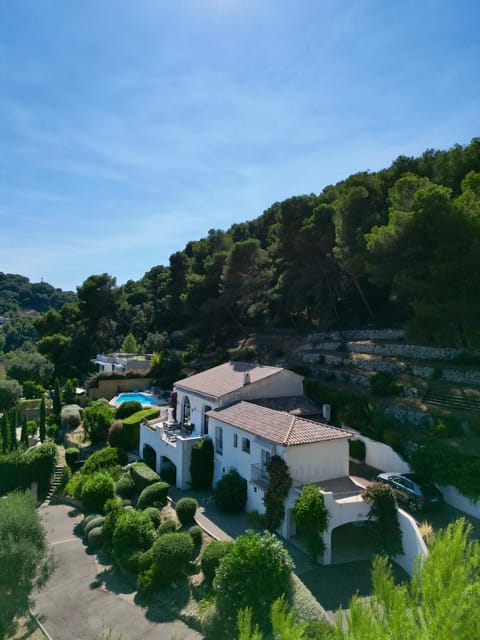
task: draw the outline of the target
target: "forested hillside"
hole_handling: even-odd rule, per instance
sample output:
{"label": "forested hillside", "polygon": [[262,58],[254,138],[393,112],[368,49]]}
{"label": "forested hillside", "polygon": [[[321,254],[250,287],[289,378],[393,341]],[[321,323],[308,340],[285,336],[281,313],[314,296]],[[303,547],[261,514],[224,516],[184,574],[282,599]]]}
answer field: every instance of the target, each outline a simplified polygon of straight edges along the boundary
{"label": "forested hillside", "polygon": [[35,311],[43,313],[47,311],[51,308],[58,309],[66,302],[74,300],[75,296],[73,292],[66,292],[45,282],[35,283],[31,283],[28,278],[17,274],[7,274],[0,271],[0,315],[16,313],[23,311]]}
{"label": "forested hillside", "polygon": [[458,145],[447,151],[427,150],[420,158],[398,157],[390,167],[376,173],[361,172],[325,189],[319,194],[300,195],[276,203],[252,221],[235,224],[226,231],[212,229],[205,238],[193,240],[171,256],[169,266],[155,266],[140,279],[118,287],[114,278],[106,274],[90,276],[78,289],[78,299],[44,315],[35,325],[41,337],[38,348],[56,364],[85,360],[95,351],[118,349],[129,330],[146,350],[156,350],[167,335],[182,329],[188,343],[195,341],[199,348],[216,346],[252,330],[289,327],[297,330],[341,328],[366,325],[405,326],[409,338],[425,342],[466,347],[480,346],[480,278],[480,137],[465,147]]}

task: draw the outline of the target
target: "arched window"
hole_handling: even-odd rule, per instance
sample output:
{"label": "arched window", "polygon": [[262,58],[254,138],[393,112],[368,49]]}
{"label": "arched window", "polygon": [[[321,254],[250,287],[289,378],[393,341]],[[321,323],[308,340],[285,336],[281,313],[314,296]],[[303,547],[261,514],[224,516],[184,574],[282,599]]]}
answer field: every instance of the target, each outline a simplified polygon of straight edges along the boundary
{"label": "arched window", "polygon": [[242,438],[242,451],[248,453],[249,455],[250,451],[250,440],[247,438]]}

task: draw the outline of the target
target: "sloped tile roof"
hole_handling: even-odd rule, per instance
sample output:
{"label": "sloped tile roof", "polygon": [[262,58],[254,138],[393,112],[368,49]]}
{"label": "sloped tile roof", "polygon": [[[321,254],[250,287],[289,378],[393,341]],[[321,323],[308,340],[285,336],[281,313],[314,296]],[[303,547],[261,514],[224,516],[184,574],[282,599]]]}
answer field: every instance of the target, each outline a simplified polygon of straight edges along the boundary
{"label": "sloped tile roof", "polygon": [[224,409],[210,411],[208,415],[213,418],[217,418],[226,424],[239,428],[264,439],[283,446],[292,446],[352,437],[352,433],[348,431],[268,408],[260,406],[251,402],[242,401]]}
{"label": "sloped tile roof", "polygon": [[321,408],[304,396],[281,396],[283,397],[273,398],[249,399],[248,401],[258,405],[279,411],[287,412],[293,415],[304,416],[316,414],[316,415],[321,414]]}
{"label": "sloped tile roof", "polygon": [[174,386],[183,390],[199,393],[213,397],[218,398],[238,390],[244,386],[244,374],[248,372],[251,384],[276,374],[284,370],[282,368],[270,366],[260,365],[252,363],[238,362],[232,361],[212,368],[176,382]]}

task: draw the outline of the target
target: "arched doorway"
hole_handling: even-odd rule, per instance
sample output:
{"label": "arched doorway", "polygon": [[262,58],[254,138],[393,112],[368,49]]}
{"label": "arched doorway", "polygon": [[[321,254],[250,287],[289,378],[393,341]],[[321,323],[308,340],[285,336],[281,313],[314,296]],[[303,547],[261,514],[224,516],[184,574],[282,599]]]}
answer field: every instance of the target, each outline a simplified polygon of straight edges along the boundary
{"label": "arched doorway", "polygon": [[160,463],[160,475],[163,480],[172,486],[176,486],[176,466],[169,458],[165,456],[161,456]]}
{"label": "arched doorway", "polygon": [[157,458],[156,451],[149,444],[145,444],[143,448],[142,456],[145,462],[149,467],[155,471],[157,471]]}

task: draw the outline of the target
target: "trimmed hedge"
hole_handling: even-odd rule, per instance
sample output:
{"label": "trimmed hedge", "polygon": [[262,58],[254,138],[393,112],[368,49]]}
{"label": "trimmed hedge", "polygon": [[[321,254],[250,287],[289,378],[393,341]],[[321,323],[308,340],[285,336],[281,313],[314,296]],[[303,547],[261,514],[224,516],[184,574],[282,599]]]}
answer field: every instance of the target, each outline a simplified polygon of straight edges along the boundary
{"label": "trimmed hedge", "polygon": [[196,512],[198,507],[198,503],[196,499],[188,497],[185,497],[180,499],[176,505],[176,514],[180,523],[184,526],[193,522],[194,518]]}
{"label": "trimmed hedge", "polygon": [[98,526],[89,531],[87,538],[88,546],[94,549],[98,549],[102,547],[103,543],[103,536],[102,527]]}
{"label": "trimmed hedge", "polygon": [[130,401],[121,402],[120,406],[116,409],[115,416],[116,419],[122,420],[131,416],[136,413],[142,411],[142,404],[134,399]]}
{"label": "trimmed hedge", "polygon": [[172,519],[170,518],[166,518],[160,525],[157,532],[158,536],[164,535],[168,533],[173,533],[177,531],[177,526],[176,522]]}
{"label": "trimmed hedge", "polygon": [[142,510],[151,507],[163,508],[167,503],[168,492],[170,485],[164,482],[160,481],[146,487],[140,494],[137,504],[137,509]]}
{"label": "trimmed hedge", "polygon": [[82,468],[82,474],[89,475],[100,471],[104,471],[117,466],[121,466],[127,464],[127,455],[125,451],[119,448],[110,447],[106,447],[90,455],[85,462]]}
{"label": "trimmed hedge", "polygon": [[105,517],[100,515],[95,515],[95,517],[91,518],[88,522],[88,523],[84,525],[84,534],[88,539],[88,535],[92,529],[99,527],[102,527],[105,521]]}
{"label": "trimmed hedge", "polygon": [[159,475],[144,463],[135,463],[130,466],[130,473],[133,480],[135,484],[137,491],[141,492],[147,487],[152,484],[160,481],[161,479]]}
{"label": "trimmed hedge", "polygon": [[199,490],[206,490],[210,489],[212,483],[214,467],[214,450],[212,440],[207,437],[193,445],[191,453],[191,458],[190,469],[192,488]]}
{"label": "trimmed hedge", "polygon": [[194,544],[191,536],[185,533],[169,533],[159,537],[154,543],[152,548],[153,562],[154,569],[161,583],[167,584],[186,572],[187,567],[194,556]]}
{"label": "trimmed hedge", "polygon": [[160,415],[160,409],[147,409],[136,412],[123,420],[123,426],[122,437],[125,443],[125,448],[128,450],[138,450],[139,444],[140,424],[145,420],[152,419]]}
{"label": "trimmed hedge", "polygon": [[116,483],[116,487],[115,487],[117,495],[123,498],[131,498],[135,494],[136,490],[135,483],[131,475],[124,475],[120,477]]}
{"label": "trimmed hedge", "polygon": [[247,482],[234,468],[220,478],[214,490],[213,494],[216,506],[221,511],[225,513],[237,513],[242,512],[245,508],[247,500]]}
{"label": "trimmed hedge", "polygon": [[67,448],[65,451],[65,455],[66,463],[70,468],[74,468],[79,458],[80,453],[78,448],[70,447],[72,448]]}
{"label": "trimmed hedge", "polygon": [[155,527],[156,528],[157,528],[161,525],[162,519],[161,513],[160,509],[159,509],[155,507],[151,506],[144,509],[144,513],[145,513],[149,516],[153,523]]}
{"label": "trimmed hedge", "polygon": [[207,545],[201,557],[201,569],[206,579],[210,582],[212,582],[217,568],[221,560],[230,550],[234,542],[230,541],[214,540]]}
{"label": "trimmed hedge", "polygon": [[83,484],[81,492],[81,500],[86,511],[97,512],[103,513],[105,502],[109,499],[114,497],[114,489],[115,487],[113,479],[108,473],[103,472],[99,472],[87,478]]}
{"label": "trimmed hedge", "polygon": [[193,541],[195,546],[198,547],[200,546],[203,540],[203,532],[200,526],[195,525],[191,527],[190,527],[187,532],[191,537]]}

